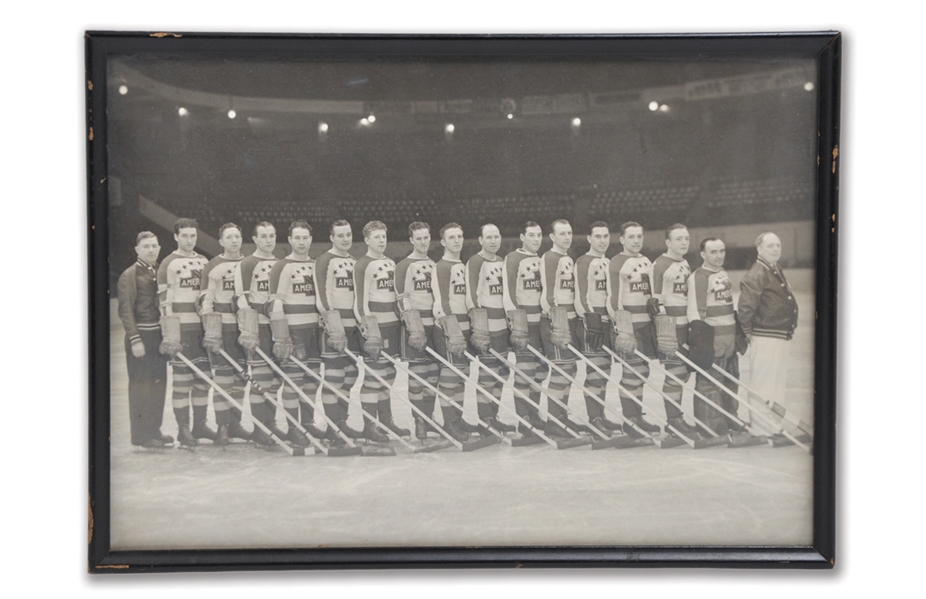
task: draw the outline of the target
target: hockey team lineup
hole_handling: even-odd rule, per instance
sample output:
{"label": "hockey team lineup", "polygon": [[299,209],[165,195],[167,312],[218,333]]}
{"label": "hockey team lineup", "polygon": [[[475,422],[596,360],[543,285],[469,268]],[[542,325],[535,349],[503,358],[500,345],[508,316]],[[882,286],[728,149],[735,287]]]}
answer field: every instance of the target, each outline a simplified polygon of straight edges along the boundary
{"label": "hockey team lineup", "polygon": [[[764,333],[751,318],[744,327],[734,305],[731,280],[723,268],[724,244],[720,238],[690,239],[688,228],[678,223],[665,230],[666,252],[651,262],[642,252],[644,229],[632,220],[615,230],[598,220],[586,230],[589,252],[573,260],[569,253],[575,234],[569,221],[560,218],[545,227],[530,220],[520,226],[520,248],[499,257],[502,238],[497,226],[488,222],[475,233],[481,250],[463,263],[464,230],[455,222],[436,230],[417,220],[407,228],[413,252],[397,263],[387,256],[387,225],[371,220],[361,228],[365,255],[353,258],[353,224],[338,219],[327,228],[332,247],[315,260],[308,256],[316,231],[305,221],[294,221],[285,233],[292,252],[276,259],[277,229],[269,222],[258,222],[251,231],[256,251],[242,257],[243,227],[229,222],[218,231],[223,253],[210,260],[195,252],[198,223],[181,217],[174,225],[175,249],[158,264],[159,240],[150,232],[138,233],[138,261],[119,278],[119,314],[124,326],[133,445],[148,450],[243,444],[289,456],[384,456],[451,451],[493,451],[491,446],[605,449],[795,446],[811,454],[813,427],[740,374],[738,358]],[[166,396],[176,423],[177,438],[161,431]],[[695,242],[705,263],[694,269],[684,257]],[[655,410],[643,400],[645,390],[661,399],[663,410]],[[432,235],[444,250],[440,260],[431,260]],[[392,412],[411,415],[412,428],[401,427]],[[616,236],[622,251],[610,258],[605,257]],[[554,246],[542,255],[537,252],[548,237]]]}

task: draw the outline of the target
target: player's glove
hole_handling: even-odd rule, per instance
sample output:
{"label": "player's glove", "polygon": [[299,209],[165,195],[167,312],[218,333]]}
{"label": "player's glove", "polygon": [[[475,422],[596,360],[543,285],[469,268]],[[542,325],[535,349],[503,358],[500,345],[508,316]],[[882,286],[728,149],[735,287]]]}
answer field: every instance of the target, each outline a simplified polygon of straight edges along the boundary
{"label": "player's glove", "polygon": [[447,349],[453,355],[461,357],[466,350],[466,340],[464,336],[458,320],[455,315],[445,315],[438,320],[438,324],[445,334]]}
{"label": "player's glove", "polygon": [[586,332],[585,341],[586,351],[591,352],[599,352],[604,341],[605,329],[601,314],[596,312],[589,312],[585,314],[585,324]]}
{"label": "player's glove", "polygon": [[137,338],[132,340],[131,347],[132,355],[136,358],[140,359],[145,357],[146,352],[144,344],[140,339]]}
{"label": "player's glove", "polygon": [[714,358],[714,328],[701,320],[695,320],[690,322],[689,327],[689,359],[702,369],[709,370],[713,364]]}
{"label": "player's glove", "polygon": [[162,335],[162,340],[159,346],[159,353],[173,357],[184,349],[181,342],[180,325],[180,320],[179,316],[172,315],[160,317],[160,324]]}
{"label": "player's glove", "polygon": [[506,313],[509,327],[511,331],[510,338],[510,342],[513,348],[517,351],[525,351],[529,343],[529,331],[526,311],[520,309],[509,311]]}
{"label": "player's glove", "polygon": [[272,349],[273,355],[281,361],[285,361],[289,358],[293,351],[293,346],[288,323],[284,315],[276,313],[271,315],[271,330],[274,343]]}
{"label": "player's glove", "polygon": [[238,341],[241,346],[248,350],[253,350],[258,347],[260,342],[259,335],[259,316],[256,310],[252,308],[241,308],[237,314],[238,318],[239,334]]}
{"label": "player's glove", "polygon": [[668,358],[673,358],[678,350],[677,333],[676,327],[677,323],[676,317],[663,314],[656,314],[655,319],[657,350]]}
{"label": "player's glove", "polygon": [[292,356],[296,359],[300,361],[304,361],[307,356],[306,348],[304,344],[300,342],[297,342],[293,344]]}
{"label": "player's glove", "polygon": [[402,320],[408,333],[408,341],[409,345],[419,352],[424,350],[427,344],[427,335],[421,318],[420,313],[417,309],[407,309],[402,314]]}
{"label": "player's glove", "polygon": [[647,312],[652,320],[655,320],[657,316],[664,313],[664,310],[658,298],[651,298],[647,300]]}
{"label": "player's glove", "polygon": [[572,338],[568,320],[568,311],[566,307],[562,306],[558,306],[550,308],[551,332],[551,341],[559,350],[566,350],[568,346],[572,342]]}
{"label": "player's glove", "polygon": [[348,343],[346,334],[340,314],[337,310],[332,309],[323,313],[320,320],[323,327],[326,333],[328,347],[339,353],[343,353],[347,347]]}
{"label": "player's glove", "polygon": [[472,331],[469,343],[481,353],[487,353],[491,345],[491,337],[489,332],[488,317],[488,313],[486,309],[482,308],[474,308],[469,311],[469,315]]}
{"label": "player's glove", "polygon": [[619,310],[614,313],[613,330],[615,335],[614,342],[615,349],[619,351],[624,357],[635,352],[637,345],[634,333],[631,312],[624,310]]}
{"label": "player's glove", "polygon": [[210,353],[218,354],[223,349],[222,330],[222,317],[221,313],[212,312],[202,315],[202,320],[204,328],[204,337],[202,343],[203,347]]}
{"label": "player's glove", "polygon": [[372,360],[378,359],[380,353],[383,349],[384,345],[378,322],[374,316],[365,316],[360,323],[360,332],[365,339],[362,348],[364,353]]}

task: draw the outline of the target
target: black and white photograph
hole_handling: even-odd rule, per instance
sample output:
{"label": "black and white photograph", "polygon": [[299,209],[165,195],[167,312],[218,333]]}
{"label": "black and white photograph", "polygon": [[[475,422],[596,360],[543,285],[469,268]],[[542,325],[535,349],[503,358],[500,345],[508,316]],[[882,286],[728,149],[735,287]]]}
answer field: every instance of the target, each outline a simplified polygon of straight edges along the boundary
{"label": "black and white photograph", "polygon": [[670,50],[619,39],[295,39],[289,53],[259,51],[213,36],[176,46],[170,34],[106,55],[105,88],[90,91],[105,96],[105,177],[91,183],[107,216],[109,365],[109,437],[109,542],[111,551],[345,548],[692,547],[812,547],[819,542],[820,506],[814,518],[815,435],[830,436],[831,416],[816,427],[815,396],[833,401],[826,382],[833,365],[815,359],[829,343],[817,289],[832,297],[827,261],[818,257],[821,206],[833,206],[827,169],[836,170],[837,145],[821,164],[819,130],[831,131],[834,67],[808,48],[839,47],[833,31],[760,50],[761,39],[677,40]]}

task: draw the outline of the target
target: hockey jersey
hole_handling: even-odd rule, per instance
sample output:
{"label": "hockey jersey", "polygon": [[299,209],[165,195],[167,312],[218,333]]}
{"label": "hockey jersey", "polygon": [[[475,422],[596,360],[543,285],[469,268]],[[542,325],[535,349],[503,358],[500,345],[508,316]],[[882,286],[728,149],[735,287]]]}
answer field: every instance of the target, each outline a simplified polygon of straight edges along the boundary
{"label": "hockey jersey", "polygon": [[401,304],[399,308],[401,313],[409,309],[417,310],[424,325],[429,326],[434,324],[434,298],[432,294],[432,275],[435,264],[430,258],[418,258],[406,257],[396,265],[395,278],[395,290]]}
{"label": "hockey jersey", "polygon": [[318,326],[318,314],[314,278],[315,261],[311,259],[305,260],[297,260],[287,257],[276,262],[270,272],[270,288],[271,292],[270,301],[274,302],[275,307],[278,300],[282,306],[282,310],[290,327],[294,329],[313,328]]}
{"label": "hockey jersey", "polygon": [[728,357],[732,355],[735,349],[735,315],[731,280],[725,270],[713,270],[706,266],[702,266],[689,277],[688,315],[689,321],[702,320],[714,328],[714,342],[715,358]]}
{"label": "hockey jersey", "polygon": [[262,258],[253,254],[242,259],[236,271],[235,280],[235,292],[239,309],[249,307],[258,311],[260,324],[269,324],[269,308],[267,304],[270,298],[270,272],[277,261],[277,257]]}
{"label": "hockey jersey", "polygon": [[341,256],[329,250],[317,258],[314,270],[315,286],[319,311],[338,310],[344,327],[357,327],[354,312],[354,272],[356,259],[349,255]]}
{"label": "hockey jersey", "polygon": [[603,255],[597,255],[590,252],[582,256],[576,261],[575,270],[575,275],[577,286],[575,304],[576,312],[581,316],[589,312],[596,312],[604,316],[608,315],[607,306],[607,275],[609,267],[609,260]]}
{"label": "hockey jersey", "polygon": [[443,258],[436,263],[433,275],[432,286],[434,301],[434,314],[435,320],[449,315],[455,316],[460,325],[461,330],[466,333],[470,328],[466,303],[467,290],[466,281],[466,269],[462,261]]}
{"label": "hockey jersey", "polygon": [[687,313],[688,309],[688,280],[692,272],[686,259],[676,260],[663,253],[653,264],[653,297],[658,299],[665,308],[666,314],[676,318],[676,326],[681,327],[687,327],[688,323]]}
{"label": "hockey jersey", "polygon": [[466,266],[466,279],[465,283],[467,291],[466,301],[467,309],[480,308],[486,309],[488,315],[489,331],[494,332],[507,331],[507,324],[503,299],[504,271],[504,262],[499,256],[494,256],[490,259],[486,258],[481,252],[470,258]]}
{"label": "hockey jersey", "polygon": [[179,316],[182,331],[187,330],[201,330],[202,325],[197,310],[202,284],[202,275],[207,262],[206,258],[194,252],[191,256],[185,256],[175,251],[168,256],[160,265],[157,276],[159,297],[162,313]]}
{"label": "hockey jersey", "polygon": [[647,303],[652,293],[651,285],[652,265],[649,259],[642,255],[632,256],[622,253],[614,256],[610,261],[608,273],[608,301],[609,313],[613,318],[613,313],[620,310],[625,310],[631,313],[633,324],[642,324],[651,320],[647,310]]}
{"label": "hockey jersey", "polygon": [[528,323],[539,324],[541,312],[540,304],[542,292],[541,273],[541,261],[538,255],[520,248],[508,254],[505,259],[505,284],[502,289],[505,312],[522,308],[527,314]]}
{"label": "hockey jersey", "polygon": [[354,270],[355,308],[355,317],[359,321],[365,316],[370,315],[375,316],[379,325],[396,325],[399,321],[396,306],[396,295],[394,285],[394,279],[396,267],[395,262],[389,257],[375,258],[365,255],[357,260]]}
{"label": "hockey jersey", "polygon": [[235,291],[235,273],[242,258],[230,259],[221,256],[217,256],[208,262],[203,274],[201,298],[202,314],[206,314],[214,312],[222,314],[222,324],[235,324],[236,320],[234,303]]}
{"label": "hockey jersey", "polygon": [[568,308],[568,319],[576,318],[575,305],[575,291],[574,262],[570,256],[551,250],[544,254],[541,260],[541,285],[542,289],[541,302],[542,313],[548,316],[551,307],[563,306]]}

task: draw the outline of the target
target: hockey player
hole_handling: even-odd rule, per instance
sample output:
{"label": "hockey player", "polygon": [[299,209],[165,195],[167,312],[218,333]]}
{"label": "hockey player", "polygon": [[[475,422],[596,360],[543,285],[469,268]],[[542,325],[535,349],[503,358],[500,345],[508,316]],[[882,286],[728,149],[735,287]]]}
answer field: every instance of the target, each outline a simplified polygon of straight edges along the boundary
{"label": "hockey player", "polygon": [[[652,262],[641,254],[644,238],[643,227],[638,223],[630,221],[621,225],[620,241],[624,249],[610,260],[608,274],[608,310],[615,336],[613,342],[616,350],[620,352],[627,364],[644,377],[649,377],[648,363],[635,354],[636,349],[650,358],[655,358],[653,323],[646,309],[651,296]],[[623,426],[623,433],[634,436],[640,436],[631,423],[648,433],[658,433],[659,427],[647,421],[643,417],[641,405],[621,392],[622,413],[627,421]],[[628,368],[623,368],[621,385],[638,400],[642,403],[644,380]]]}
{"label": "hockey player", "polygon": [[[689,339],[691,360],[703,368],[710,369],[711,361],[735,377],[739,377],[738,358],[736,351],[736,323],[731,280],[723,267],[725,259],[725,243],[714,236],[701,241],[700,248],[703,265],[692,273],[688,282],[688,319],[690,323]],[[743,428],[729,425],[725,416],[695,395],[694,402],[694,415],[721,436],[730,430],[743,433]],[[697,376],[696,389],[727,411],[735,415],[738,408],[737,401],[703,376]],[[737,386],[729,382],[725,385],[732,391],[737,392]]]}
{"label": "hockey player", "polygon": [[[235,274],[235,291],[238,310],[239,342],[247,351],[252,378],[266,391],[275,396],[280,387],[280,381],[266,362],[253,350],[258,347],[267,355],[271,355],[273,343],[269,314],[270,284],[270,273],[277,260],[273,253],[276,245],[276,230],[272,223],[261,221],[255,225],[252,238],[256,246],[254,253],[241,260]],[[252,391],[248,396],[252,417],[264,424],[277,437],[284,440],[286,436],[276,425],[276,406],[262,395]],[[255,427],[251,439],[260,446],[272,446],[273,442],[261,429]]]}
{"label": "hockey player", "polygon": [[[467,372],[469,362],[463,357],[470,334],[470,326],[466,304],[466,268],[460,259],[464,238],[462,227],[454,221],[442,227],[440,233],[444,254],[435,267],[432,285],[434,301],[434,313],[437,325],[434,338],[438,352],[461,371]],[[471,432],[478,432],[484,436],[492,435],[486,428],[473,426],[465,422],[459,409],[445,399],[440,399],[445,431],[459,440],[465,440]],[[462,408],[464,401],[465,381],[449,367],[445,366],[440,369],[440,390]],[[489,400],[482,395],[477,394],[477,414],[480,419],[490,418]]]}
{"label": "hockey player", "polygon": [[[432,385],[437,385],[439,370],[437,363],[428,353],[426,347],[434,348],[434,298],[432,294],[432,275],[435,264],[428,256],[431,240],[431,230],[427,223],[417,221],[410,224],[408,230],[413,252],[396,265],[395,286],[398,312],[403,323],[401,353],[403,358],[409,362],[409,369]],[[423,386],[419,380],[410,376],[408,380],[408,391],[410,402],[431,418],[435,405],[435,396]],[[414,412],[415,437],[422,440],[427,437],[429,428],[423,418]]]}
{"label": "hockey player", "polygon": [[158,350],[162,338],[158,322],[160,315],[158,297],[157,272],[157,260],[160,250],[157,237],[148,230],[137,234],[136,252],[138,260],[121,274],[118,280],[118,314],[125,329],[125,345],[128,376],[129,380],[128,393],[132,445],[154,448],[173,443],[173,437],[161,433],[167,379],[166,361]]}
{"label": "hockey player", "polygon": [[[335,220],[330,227],[331,249],[324,253],[316,260],[314,272],[317,307],[322,328],[319,348],[325,369],[324,378],[326,384],[322,389],[321,395],[326,416],[349,438],[360,438],[362,434],[347,425],[349,404],[344,400],[339,398],[329,386],[340,389],[347,397],[358,378],[358,367],[350,357],[344,355],[344,348],[359,353],[361,344],[354,313],[354,271],[356,260],[349,252],[352,246],[352,231],[350,223],[345,220]],[[339,438],[334,429],[329,426],[327,440],[338,444]]]}
{"label": "hockey player", "polygon": [[[270,272],[270,321],[273,338],[273,355],[281,362],[283,370],[294,383],[302,385],[303,392],[312,399],[316,397],[319,387],[318,381],[289,359],[291,355],[300,361],[304,361],[316,372],[320,372],[321,358],[319,347],[318,313],[314,280],[315,261],[308,256],[312,241],[312,229],[305,220],[297,220],[290,223],[288,241],[292,250],[288,256],[276,262]],[[282,392],[283,406],[290,416],[312,435],[317,438],[325,435],[314,426],[314,405],[301,400],[297,390],[285,385]],[[288,419],[287,440],[295,447],[307,447],[310,440]]]}
{"label": "hockey player", "polygon": [[[157,276],[161,315],[162,332],[167,338],[168,319],[180,320],[181,341],[179,345],[165,338],[159,348],[162,354],[170,355],[173,374],[172,405],[178,426],[178,440],[182,446],[194,446],[201,437],[215,441],[216,433],[206,425],[209,384],[195,377],[191,369],[175,355],[180,352],[200,369],[207,368],[207,359],[203,346],[203,328],[197,311],[203,270],[207,262],[206,258],[195,252],[198,224],[194,219],[181,218],[174,223],[174,238],[178,247],[160,265]],[[193,426],[191,431],[189,410],[191,402],[193,407]]]}
{"label": "hockey player", "polygon": [[[394,279],[396,266],[393,260],[385,255],[387,243],[387,227],[380,221],[370,221],[364,226],[363,233],[368,252],[357,261],[354,270],[355,300],[354,304],[355,316],[360,325],[366,364],[390,385],[394,382],[396,374],[395,367],[379,355],[383,352],[392,357],[399,356],[401,327],[396,310],[396,298]],[[360,392],[361,403],[368,414],[377,416],[380,422],[399,436],[409,436],[411,431],[397,426],[393,419],[389,391],[378,379],[365,375]],[[365,417],[364,437],[373,442],[388,442],[388,437],[378,430],[372,421]]]}
{"label": "hockey player", "polygon": [[[657,351],[664,368],[670,373],[682,381],[687,381],[690,375],[687,365],[676,357],[676,353],[683,350],[682,345],[688,343],[688,281],[691,271],[685,256],[690,246],[690,235],[684,224],[675,223],[666,230],[666,252],[657,258],[653,266],[653,289],[648,311],[655,324],[657,339]],[[667,422],[685,435],[693,436],[697,430],[687,424],[680,409],[670,401],[664,400]],[[681,405],[683,389],[679,382],[666,375],[663,386],[663,392],[674,400],[676,404]]]}
{"label": "hockey player", "polygon": [[[578,347],[585,357],[606,373],[610,372],[611,358],[601,347],[611,347],[610,322],[607,309],[607,277],[609,261],[605,254],[610,246],[610,233],[608,223],[597,221],[591,224],[587,238],[590,245],[589,252],[576,260],[575,275],[576,282],[575,309],[580,320],[577,333],[579,343]],[[597,430],[616,431],[622,427],[606,418],[602,403],[586,396],[585,400],[589,421]],[[594,393],[603,403],[606,399],[606,390],[608,379],[589,366],[586,370],[585,387]]]}
{"label": "hockey player", "polygon": [[[510,331],[510,344],[516,355],[516,363],[520,371],[540,384],[546,376],[546,369],[526,347],[530,345],[539,351],[543,350],[540,334],[541,298],[541,262],[537,252],[541,246],[543,235],[541,226],[533,221],[528,221],[521,226],[520,240],[523,246],[507,255],[504,260],[505,282],[503,289],[503,300]],[[540,393],[531,387],[528,381],[516,373],[513,386],[522,393],[515,395],[515,407],[518,415],[528,420],[534,428],[545,429],[546,424],[539,416]],[[534,435],[529,428],[519,425],[518,430],[524,436]],[[521,394],[525,394],[530,398],[530,402],[524,400]]]}
{"label": "hockey player", "polygon": [[[478,352],[479,361],[499,374],[503,379],[507,379],[510,370],[487,351],[491,348],[502,354],[507,354],[509,335],[503,302],[504,262],[497,254],[501,244],[501,233],[495,224],[484,224],[480,230],[479,243],[482,249],[466,263],[466,301],[471,327],[470,345]],[[501,400],[503,385],[489,373],[479,368],[478,384],[492,394],[495,399]],[[498,419],[499,405],[495,402],[488,404],[489,415],[482,420],[499,432],[514,432],[516,428]]]}
{"label": "hockey player", "polygon": [[[577,315],[575,309],[575,291],[574,262],[567,252],[572,245],[573,235],[571,224],[566,219],[557,219],[551,225],[549,234],[554,246],[542,256],[540,274],[542,293],[540,299],[541,308],[540,331],[544,354],[550,361],[572,377],[576,374],[576,357],[568,347],[577,345]],[[551,369],[550,378],[547,388],[549,414],[576,432],[581,432],[583,428],[568,418],[566,411],[562,406],[568,403],[571,384],[567,378],[555,369]],[[569,433],[552,419],[547,419],[545,431],[549,436],[569,437]]]}
{"label": "hockey player", "polygon": [[[244,385],[236,375],[234,368],[217,351],[222,349],[244,368],[247,359],[238,342],[238,328],[234,301],[235,291],[234,285],[235,273],[241,260],[242,230],[235,223],[226,223],[219,229],[219,243],[225,251],[208,262],[203,272],[201,298],[201,315],[205,331],[203,343],[213,367],[214,381],[242,406],[244,399]],[[230,438],[250,439],[250,434],[241,425],[241,410],[231,405],[221,394],[215,393],[213,399],[216,422],[218,426],[216,444],[226,445]]]}

